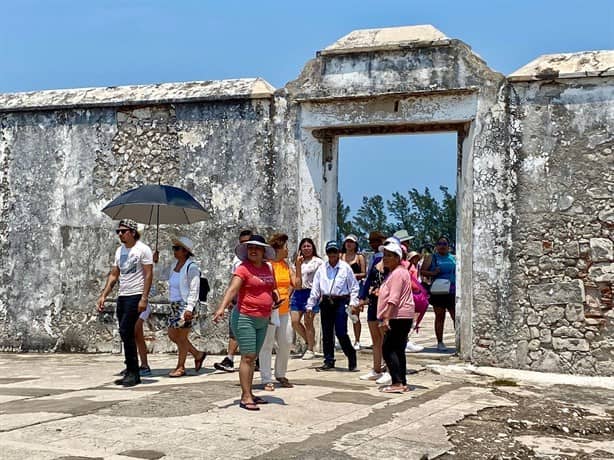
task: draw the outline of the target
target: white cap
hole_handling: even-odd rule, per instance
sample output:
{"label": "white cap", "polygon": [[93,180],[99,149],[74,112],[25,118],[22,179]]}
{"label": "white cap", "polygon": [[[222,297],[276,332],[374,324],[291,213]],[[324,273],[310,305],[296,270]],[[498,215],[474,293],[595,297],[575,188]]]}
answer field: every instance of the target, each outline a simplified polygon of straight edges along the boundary
{"label": "white cap", "polygon": [[394,242],[387,242],[386,244],[382,245],[378,248],[379,252],[381,252],[388,251],[396,254],[401,258],[402,258],[403,252],[401,247],[398,243]]}

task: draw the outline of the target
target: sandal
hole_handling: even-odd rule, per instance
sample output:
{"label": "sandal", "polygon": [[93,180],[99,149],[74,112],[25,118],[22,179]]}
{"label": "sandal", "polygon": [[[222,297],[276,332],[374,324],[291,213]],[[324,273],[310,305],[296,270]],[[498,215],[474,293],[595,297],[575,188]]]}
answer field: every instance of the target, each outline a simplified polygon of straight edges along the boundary
{"label": "sandal", "polygon": [[255,402],[251,402],[243,403],[245,402],[240,402],[239,407],[243,409],[245,409],[249,411],[259,411],[260,409]]}
{"label": "sandal", "polygon": [[266,404],[270,403],[266,400],[260,397],[252,395],[252,398],[255,404],[259,405],[262,404]]}
{"label": "sandal", "polygon": [[406,387],[400,387],[389,385],[387,385],[380,389],[380,391],[384,393],[395,394],[401,394],[405,393],[409,391]]}
{"label": "sandal", "polygon": [[197,373],[202,367],[205,359],[206,359],[208,353],[202,352],[202,356],[200,359],[196,359],[194,360],[195,366],[194,368]]}
{"label": "sandal", "polygon": [[275,390],[275,386],[274,383],[266,383],[264,386],[264,390],[267,391],[273,391]]}
{"label": "sandal", "polygon": [[280,377],[282,378],[277,378],[277,380],[283,388],[293,388],[294,386],[289,381],[286,377]]}
{"label": "sandal", "polygon": [[178,368],[168,374],[169,377],[172,378],[176,378],[185,376],[185,369],[180,369]]}

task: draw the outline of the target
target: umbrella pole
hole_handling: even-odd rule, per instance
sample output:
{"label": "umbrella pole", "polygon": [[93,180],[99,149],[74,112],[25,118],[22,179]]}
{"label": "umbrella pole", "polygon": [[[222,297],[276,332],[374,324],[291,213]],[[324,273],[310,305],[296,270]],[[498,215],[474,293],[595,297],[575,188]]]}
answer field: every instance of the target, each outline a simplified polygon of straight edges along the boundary
{"label": "umbrella pole", "polygon": [[158,250],[159,230],[159,221],[160,207],[158,204],[157,208],[157,212],[156,231],[156,244],[155,249],[157,253]]}

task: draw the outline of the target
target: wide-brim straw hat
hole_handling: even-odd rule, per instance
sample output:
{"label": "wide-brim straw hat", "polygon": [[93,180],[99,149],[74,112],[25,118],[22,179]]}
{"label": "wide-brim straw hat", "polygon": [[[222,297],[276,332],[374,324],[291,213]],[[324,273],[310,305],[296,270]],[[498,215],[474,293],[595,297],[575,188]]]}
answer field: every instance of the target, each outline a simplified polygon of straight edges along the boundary
{"label": "wide-brim straw hat", "polygon": [[252,235],[249,240],[243,243],[239,243],[235,248],[235,253],[238,258],[242,261],[247,261],[247,247],[250,245],[263,247],[265,252],[263,257],[267,260],[274,260],[276,257],[276,253],[274,249],[270,246],[262,236],[258,235]]}
{"label": "wide-brim straw hat", "polygon": [[187,237],[183,236],[179,236],[181,237],[173,238],[171,243],[175,246],[180,246],[184,248],[188,252],[191,254],[195,253],[194,252],[194,244],[192,240]]}

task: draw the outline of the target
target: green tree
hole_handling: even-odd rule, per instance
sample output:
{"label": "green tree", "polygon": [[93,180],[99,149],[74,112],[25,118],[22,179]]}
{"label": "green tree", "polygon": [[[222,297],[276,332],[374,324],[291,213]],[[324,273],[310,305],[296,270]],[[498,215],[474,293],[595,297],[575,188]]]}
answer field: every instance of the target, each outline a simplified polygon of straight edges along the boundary
{"label": "green tree", "polygon": [[354,233],[352,222],[350,218],[351,210],[349,206],[345,205],[342,198],[340,193],[338,191],[337,198],[337,240],[341,241],[345,236],[349,234]]}
{"label": "green tree", "polygon": [[443,197],[440,203],[432,194],[427,186],[423,193],[414,188],[408,191],[406,196],[398,192],[394,192],[392,200],[387,201],[388,212],[395,219],[394,228],[405,228],[414,238],[412,244],[413,248],[418,248],[423,244],[428,242],[432,243],[442,234],[447,235],[454,243],[456,231],[456,196],[449,193],[448,187],[440,186]]}
{"label": "green tree", "polygon": [[390,226],[384,200],[381,195],[376,195],[371,197],[363,196],[361,207],[357,210],[356,214],[353,218],[353,228],[359,238],[359,243],[361,248],[368,248],[367,239],[369,232],[377,230],[387,234],[391,234],[392,227]]}

